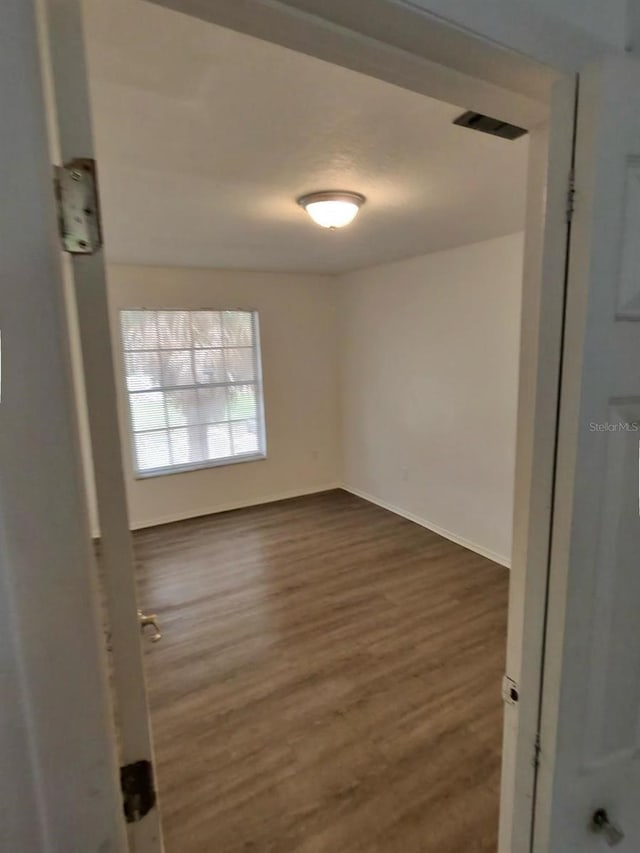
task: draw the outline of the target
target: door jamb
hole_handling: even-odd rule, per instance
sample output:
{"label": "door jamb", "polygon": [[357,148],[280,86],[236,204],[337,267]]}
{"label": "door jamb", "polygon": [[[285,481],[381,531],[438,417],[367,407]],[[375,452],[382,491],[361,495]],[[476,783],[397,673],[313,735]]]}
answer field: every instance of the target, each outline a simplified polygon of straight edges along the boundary
{"label": "door jamb", "polygon": [[[540,134],[539,151],[531,150],[527,219],[531,226],[527,231],[522,313],[518,416],[518,445],[514,508],[512,577],[509,607],[509,638],[506,671],[518,684],[520,700],[505,707],[499,851],[531,851],[540,757],[544,745],[541,741],[541,714],[550,569],[562,359],[565,319],[568,255],[571,220],[568,205],[572,191],[572,172],[575,142],[578,77],[570,75],[555,86],[549,125],[532,132],[532,142]],[[509,748],[509,738],[519,729],[519,745],[515,751]],[[528,648],[535,657],[527,663],[520,653]],[[539,162],[543,147],[547,149],[546,163]],[[520,643],[513,642],[515,632],[520,635]],[[535,193],[532,178],[539,190]]]}

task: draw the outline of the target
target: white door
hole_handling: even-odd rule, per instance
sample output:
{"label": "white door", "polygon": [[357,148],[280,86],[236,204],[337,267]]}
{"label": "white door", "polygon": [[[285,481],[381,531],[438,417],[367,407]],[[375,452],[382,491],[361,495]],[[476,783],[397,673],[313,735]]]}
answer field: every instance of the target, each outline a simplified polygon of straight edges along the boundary
{"label": "white door", "polygon": [[[101,565],[110,637],[113,693],[119,740],[121,766],[130,768],[128,777],[135,788],[137,778],[145,788],[145,775],[153,766],[153,752],[141,650],[140,627],[137,612],[133,553],[128,521],[109,324],[104,254],[97,253],[63,258],[66,274],[71,277],[77,308],[88,409],[101,540]],[[80,0],[40,0],[38,6],[45,88],[54,159],[60,164],[79,158],[93,158],[93,144],[85,63]],[[136,853],[159,853],[162,849],[159,807],[144,795],[136,801],[135,790],[128,822],[129,847]]]}
{"label": "white door", "polygon": [[[551,561],[549,606],[543,690],[540,767],[533,850],[543,853],[597,853],[616,843],[621,853],[640,851],[640,533],[638,469],[640,410],[640,61],[625,57],[608,58],[581,75],[576,146],[576,196],[570,248],[567,307]],[[592,815],[602,808],[626,837],[591,826]]]}

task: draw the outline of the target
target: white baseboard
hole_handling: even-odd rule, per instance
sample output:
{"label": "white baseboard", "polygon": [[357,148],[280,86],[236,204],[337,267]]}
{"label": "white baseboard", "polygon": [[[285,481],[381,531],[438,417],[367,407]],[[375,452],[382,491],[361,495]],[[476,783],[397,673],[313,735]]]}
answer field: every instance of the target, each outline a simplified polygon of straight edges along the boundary
{"label": "white baseboard", "polygon": [[367,493],[342,483],[341,489],[415,523],[461,546],[510,569],[511,565],[510,559],[503,555],[486,548],[427,520]]}
{"label": "white baseboard", "polygon": [[[139,530],[185,520],[279,501],[319,493],[336,489],[341,489],[417,524],[461,546],[508,568],[512,567],[510,559],[503,555],[482,546],[436,524],[359,489],[340,482],[333,482],[320,486],[286,491],[267,495],[257,499],[226,503],[190,511],[176,512],[136,522],[131,525],[131,530]],[[92,531],[95,539],[99,539],[99,531]]]}
{"label": "white baseboard", "polygon": [[228,511],[245,508],[318,493],[341,488],[341,483],[336,482],[318,486],[292,490],[273,494],[254,499],[217,505],[183,512],[177,512],[136,522],[131,524],[131,530],[138,530],[193,518],[201,517]]}

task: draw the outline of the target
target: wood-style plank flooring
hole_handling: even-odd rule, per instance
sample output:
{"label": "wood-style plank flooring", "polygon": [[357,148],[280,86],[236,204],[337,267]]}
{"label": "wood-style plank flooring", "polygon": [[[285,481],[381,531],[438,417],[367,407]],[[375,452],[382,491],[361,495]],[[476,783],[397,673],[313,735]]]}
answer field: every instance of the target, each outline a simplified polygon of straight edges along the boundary
{"label": "wood-style plank flooring", "polygon": [[235,853],[239,851],[318,853],[494,853],[496,847],[502,714],[500,683],[504,668],[508,571],[414,524],[339,490],[318,495],[169,525],[135,533],[141,607],[158,613],[164,637],[159,644],[144,643],[167,853]]}

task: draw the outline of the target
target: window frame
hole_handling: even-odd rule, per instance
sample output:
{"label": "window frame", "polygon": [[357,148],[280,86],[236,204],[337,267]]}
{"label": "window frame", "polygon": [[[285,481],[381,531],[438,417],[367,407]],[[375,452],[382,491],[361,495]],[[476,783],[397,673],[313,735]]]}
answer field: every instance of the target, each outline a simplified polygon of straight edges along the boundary
{"label": "window frame", "polygon": [[[118,308],[118,331],[122,370],[122,383],[127,411],[127,419],[131,468],[134,480],[142,480],[262,460],[267,459],[267,445],[264,398],[259,311],[253,308],[216,308],[204,307],[192,308],[123,306]],[[122,314],[133,312],[170,312],[194,314],[201,313],[243,313],[251,315],[253,335],[253,362],[255,379],[236,382],[230,381],[201,384],[196,382],[192,385],[168,386],[130,391],[128,385],[127,354],[148,352],[159,353],[187,349],[182,347],[161,347],[133,350],[125,348],[123,335]],[[191,390],[234,387],[241,385],[253,385],[256,392],[256,430],[258,441],[258,450],[232,456],[158,467],[144,470],[139,470],[135,436],[145,433],[160,432],[169,433],[170,427],[146,430],[135,432],[130,396],[140,393],[152,393],[156,391]],[[235,347],[202,347],[203,351],[210,349],[231,349]],[[224,421],[228,423],[247,421],[247,417]],[[188,348],[191,353],[198,351],[193,345]]]}

